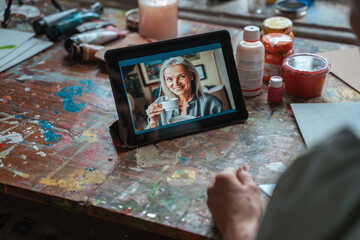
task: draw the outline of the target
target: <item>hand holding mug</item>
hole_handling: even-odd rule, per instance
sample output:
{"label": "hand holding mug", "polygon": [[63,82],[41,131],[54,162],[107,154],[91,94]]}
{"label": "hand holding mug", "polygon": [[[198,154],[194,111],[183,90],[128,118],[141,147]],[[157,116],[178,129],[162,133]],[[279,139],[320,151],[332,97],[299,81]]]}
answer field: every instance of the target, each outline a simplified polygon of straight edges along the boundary
{"label": "hand holding mug", "polygon": [[164,110],[161,104],[157,103],[153,103],[147,108],[146,113],[150,119],[150,128],[158,127],[157,126],[158,121],[159,123],[160,115]]}

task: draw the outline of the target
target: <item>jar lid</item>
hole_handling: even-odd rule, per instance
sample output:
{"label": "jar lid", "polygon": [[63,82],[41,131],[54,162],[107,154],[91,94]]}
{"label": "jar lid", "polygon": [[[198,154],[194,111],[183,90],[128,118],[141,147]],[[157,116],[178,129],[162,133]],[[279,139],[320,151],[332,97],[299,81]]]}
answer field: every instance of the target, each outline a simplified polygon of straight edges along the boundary
{"label": "jar lid", "polygon": [[138,30],[139,26],[139,9],[137,8],[133,8],[135,9],[131,9],[125,12],[126,23],[128,28],[132,30]]}
{"label": "jar lid", "polygon": [[291,28],[292,30],[292,21],[289,19],[285,17],[277,16],[273,17],[271,17],[264,20],[263,25],[264,28],[273,29],[284,29]]}
{"label": "jar lid", "polygon": [[300,1],[294,0],[280,0],[276,2],[276,4],[275,13],[281,15],[286,16],[292,18],[297,18],[306,15],[307,10],[308,6],[304,3]]}
{"label": "jar lid", "polygon": [[246,26],[244,29],[244,33],[243,37],[244,41],[253,42],[258,41],[260,38],[260,32],[259,27],[255,26]]}
{"label": "jar lid", "polygon": [[280,88],[282,85],[283,81],[282,77],[278,76],[272,76],[270,79],[270,86],[276,88]]}
{"label": "jar lid", "polygon": [[283,66],[284,70],[305,75],[321,75],[328,72],[331,68],[331,64],[328,61],[328,60],[323,57],[313,54],[301,53],[299,54],[295,54],[291,55],[284,59]]}
{"label": "jar lid", "polygon": [[289,35],[280,33],[270,33],[263,36],[262,41],[266,50],[266,51],[273,52],[285,52],[285,53],[291,50],[293,46],[293,41],[291,37]]}

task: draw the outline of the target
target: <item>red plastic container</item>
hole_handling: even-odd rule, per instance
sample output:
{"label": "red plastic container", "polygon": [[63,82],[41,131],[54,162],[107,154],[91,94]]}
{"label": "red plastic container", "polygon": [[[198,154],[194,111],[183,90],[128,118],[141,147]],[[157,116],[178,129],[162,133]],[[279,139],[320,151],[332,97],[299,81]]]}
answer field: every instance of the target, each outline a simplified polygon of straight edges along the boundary
{"label": "red plastic container", "polygon": [[295,54],[291,55],[284,59],[282,66],[282,73],[281,75],[285,83],[285,88],[288,93],[295,96],[300,97],[306,97],[308,98],[313,97],[320,96],[323,88],[326,77],[331,68],[330,63],[325,58],[318,55],[312,54],[302,53],[300,54]]}

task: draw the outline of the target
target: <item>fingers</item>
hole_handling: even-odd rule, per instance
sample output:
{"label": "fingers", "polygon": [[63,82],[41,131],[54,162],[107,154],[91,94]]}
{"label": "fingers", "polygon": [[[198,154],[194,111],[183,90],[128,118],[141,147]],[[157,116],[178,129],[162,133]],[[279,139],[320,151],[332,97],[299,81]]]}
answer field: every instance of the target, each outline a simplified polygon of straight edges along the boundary
{"label": "fingers", "polygon": [[160,115],[164,110],[162,107],[162,105],[157,103],[154,103],[150,105],[146,111],[146,113],[148,116],[148,117],[152,119]]}
{"label": "fingers", "polygon": [[238,171],[237,172],[237,177],[242,184],[244,185],[248,185],[255,184],[254,180],[249,170],[249,166],[247,165],[243,165],[245,166],[240,167]]}

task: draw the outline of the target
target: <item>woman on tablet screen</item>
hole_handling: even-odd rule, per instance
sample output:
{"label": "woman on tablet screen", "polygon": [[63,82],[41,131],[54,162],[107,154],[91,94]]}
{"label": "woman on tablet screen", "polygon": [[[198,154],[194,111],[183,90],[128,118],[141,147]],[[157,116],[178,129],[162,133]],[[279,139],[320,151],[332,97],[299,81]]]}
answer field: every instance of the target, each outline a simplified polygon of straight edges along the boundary
{"label": "woman on tablet screen", "polygon": [[189,61],[182,57],[175,57],[166,60],[161,67],[160,72],[161,88],[164,94],[158,98],[147,108],[146,113],[148,117],[148,124],[147,128],[153,128],[175,122],[212,114],[222,112],[223,108],[217,97],[202,92],[199,77],[197,71]]}

